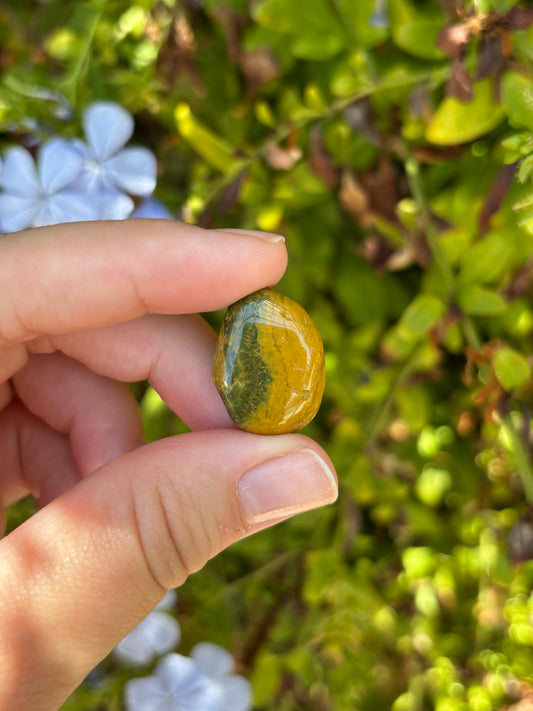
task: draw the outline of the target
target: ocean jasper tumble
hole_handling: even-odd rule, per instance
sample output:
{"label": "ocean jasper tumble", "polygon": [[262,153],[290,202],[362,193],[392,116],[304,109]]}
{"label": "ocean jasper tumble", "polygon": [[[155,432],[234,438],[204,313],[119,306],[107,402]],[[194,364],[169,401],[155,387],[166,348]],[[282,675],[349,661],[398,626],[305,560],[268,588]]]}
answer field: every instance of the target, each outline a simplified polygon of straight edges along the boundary
{"label": "ocean jasper tumble", "polygon": [[213,363],[213,373],[216,384],[231,418],[241,429],[261,434],[278,434],[294,432],[302,428],[315,416],[322,398],[325,382],[324,354],[321,338],[315,325],[302,307],[291,299],[271,289],[267,288],[246,296],[228,308],[219,335]]}

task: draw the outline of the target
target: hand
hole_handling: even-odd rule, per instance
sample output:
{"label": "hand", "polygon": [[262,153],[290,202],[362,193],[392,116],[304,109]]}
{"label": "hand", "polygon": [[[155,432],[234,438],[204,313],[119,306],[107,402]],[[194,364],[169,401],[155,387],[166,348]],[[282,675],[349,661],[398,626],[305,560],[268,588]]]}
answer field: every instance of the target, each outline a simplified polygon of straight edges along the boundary
{"label": "hand", "polygon": [[[0,709],[57,709],[85,676],[162,598],[167,588],[176,587],[228,544],[294,514],[335,500],[336,479],[326,454],[304,435],[262,436],[243,432],[233,427],[211,378],[211,361],[216,335],[196,313],[220,309],[252,291],[279,281],[287,262],[283,240],[259,233],[209,231],[169,221],[136,221],[68,224],[0,237],[0,501],[4,507],[30,492],[40,498],[41,510],[0,542]],[[125,382],[146,379],[194,431],[144,446],[139,411]]]}

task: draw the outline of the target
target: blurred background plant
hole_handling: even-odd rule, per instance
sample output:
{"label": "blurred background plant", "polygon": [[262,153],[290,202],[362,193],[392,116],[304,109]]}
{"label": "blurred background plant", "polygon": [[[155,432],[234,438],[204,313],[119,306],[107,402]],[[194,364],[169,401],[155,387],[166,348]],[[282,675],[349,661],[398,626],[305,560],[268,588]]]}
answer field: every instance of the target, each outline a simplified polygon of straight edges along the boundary
{"label": "blurred background plant", "polygon": [[[52,0],[5,0],[0,7],[0,147],[20,146],[31,152],[50,138],[72,139],[81,136],[84,110],[95,101],[113,101],[135,116],[134,144],[148,148],[158,160],[156,198],[175,217],[207,227],[237,226],[286,234],[291,261],[279,288],[305,306],[319,326],[325,345],[328,377],[323,407],[306,432],[324,444],[338,469],[341,491],[338,504],[297,518],[235,545],[186,582],[173,609],[181,629],[180,651],[186,652],[207,639],[232,653],[238,673],[251,680],[256,710],[392,711],[521,711],[533,707],[533,479],[532,461],[533,195],[533,10],[530,3],[505,0]],[[140,674],[112,655],[65,704],[67,711],[123,708],[124,684]],[[135,384],[149,440],[186,429],[146,384]],[[10,511],[11,528],[32,511],[26,500]],[[222,314],[208,314],[215,328]]]}

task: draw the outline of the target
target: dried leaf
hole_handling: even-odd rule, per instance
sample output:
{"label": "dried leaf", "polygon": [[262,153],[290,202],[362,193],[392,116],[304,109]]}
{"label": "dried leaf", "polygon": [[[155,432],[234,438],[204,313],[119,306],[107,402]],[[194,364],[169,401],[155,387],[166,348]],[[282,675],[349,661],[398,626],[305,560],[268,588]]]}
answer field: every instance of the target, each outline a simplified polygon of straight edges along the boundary
{"label": "dried leaf", "polygon": [[195,35],[192,28],[184,14],[177,13],[174,19],[166,41],[162,46],[157,59],[157,65],[158,69],[170,87],[175,86],[178,80],[185,76],[200,92],[203,88],[203,83],[197,70],[194,59],[196,47]]}
{"label": "dried leaf", "polygon": [[362,133],[365,138],[374,145],[379,145],[380,137],[373,124],[371,104],[368,98],[355,101],[343,110],[342,115],[345,122],[355,131]]}
{"label": "dried leaf", "polygon": [[505,292],[510,300],[521,297],[530,298],[532,293],[533,273],[533,264],[529,263],[519,268],[513,276],[511,281],[506,287]]}
{"label": "dried leaf", "polygon": [[372,223],[374,215],[370,208],[368,197],[366,193],[350,170],[344,170],[341,179],[341,186],[339,194],[339,198],[342,206],[357,222],[363,226],[368,226]]}
{"label": "dried leaf", "polygon": [[470,32],[467,26],[463,24],[458,24],[444,28],[439,34],[437,38],[436,46],[449,57],[453,59],[461,58],[470,39]]}
{"label": "dried leaf", "polygon": [[241,57],[241,65],[249,90],[253,92],[257,90],[265,84],[274,79],[280,74],[280,67],[274,55],[270,49],[266,48],[260,48],[256,50],[243,53]]}
{"label": "dried leaf", "polygon": [[397,205],[399,200],[398,187],[398,174],[389,156],[384,153],[376,170],[371,172],[367,172],[361,175],[361,184],[368,197],[370,204],[372,210],[393,224],[398,224]]}
{"label": "dried leaf", "polygon": [[419,84],[413,88],[409,95],[409,114],[414,118],[420,118],[424,120],[428,120],[431,114],[430,92],[428,86],[425,84]]}
{"label": "dried leaf", "polygon": [[316,125],[311,129],[310,136],[310,143],[309,164],[310,170],[325,183],[328,187],[332,188],[337,184],[339,177],[339,172],[335,165],[331,156],[325,149],[320,126]]}
{"label": "dried leaf", "polygon": [[478,60],[478,65],[476,75],[476,79],[481,79],[490,76],[498,76],[501,72],[505,64],[505,60],[502,43],[502,36],[492,36],[490,37],[485,37],[482,42]]}
{"label": "dried leaf", "polygon": [[492,184],[486,196],[485,201],[479,216],[478,225],[479,231],[482,235],[489,227],[490,221],[493,215],[499,210],[513,182],[515,170],[515,165],[509,165],[503,167]]}
{"label": "dried leaf", "polygon": [[427,145],[414,148],[413,154],[417,161],[422,164],[437,164],[458,158],[462,150],[460,146],[436,146]]}
{"label": "dried leaf", "polygon": [[471,77],[461,60],[458,59],[453,61],[451,75],[446,84],[446,95],[455,97],[461,101],[468,102],[473,98],[473,82]]}
{"label": "dried leaf", "polygon": [[367,236],[364,240],[362,249],[362,253],[365,259],[370,263],[374,270],[378,272],[388,270],[390,262],[396,254],[388,244],[384,238],[378,235],[373,234]]}
{"label": "dried leaf", "polygon": [[294,165],[302,156],[302,150],[297,146],[292,146],[288,148],[282,148],[272,140],[266,143],[265,154],[265,160],[270,166],[276,170],[290,170]]}
{"label": "dried leaf", "polygon": [[223,4],[217,6],[213,13],[215,18],[222,26],[226,42],[229,59],[233,62],[239,62],[242,54],[240,38],[245,25],[245,16],[239,15]]}
{"label": "dried leaf", "polygon": [[248,172],[248,168],[244,168],[227,186],[224,190],[217,204],[216,208],[219,215],[223,215],[233,207],[237,202],[243,185]]}
{"label": "dried leaf", "polygon": [[448,21],[451,21],[452,19],[456,19],[463,7],[463,3],[462,0],[439,0],[439,3]]}
{"label": "dried leaf", "polygon": [[508,11],[506,18],[509,24],[509,29],[512,31],[528,29],[533,23],[533,9],[527,8],[513,7]]}
{"label": "dried leaf", "polygon": [[[510,560],[514,563],[525,562],[533,559],[533,524],[528,516],[522,516],[514,525],[510,531],[507,538],[507,547]],[[531,705],[527,707],[515,705],[507,708],[515,710],[519,708],[533,708],[533,689],[529,693],[530,697],[529,700]]]}

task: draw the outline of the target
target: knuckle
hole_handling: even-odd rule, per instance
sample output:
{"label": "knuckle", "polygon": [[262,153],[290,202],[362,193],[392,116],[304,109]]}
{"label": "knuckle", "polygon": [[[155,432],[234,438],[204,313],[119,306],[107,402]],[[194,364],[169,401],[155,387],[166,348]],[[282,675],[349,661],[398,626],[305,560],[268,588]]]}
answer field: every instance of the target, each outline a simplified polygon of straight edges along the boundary
{"label": "knuckle", "polygon": [[152,466],[152,471],[146,472],[144,479],[150,483],[134,492],[134,504],[137,528],[141,547],[148,569],[157,583],[167,589],[181,585],[189,575],[202,567],[221,547],[216,525],[209,525],[203,510],[184,487],[179,487],[166,470]]}

